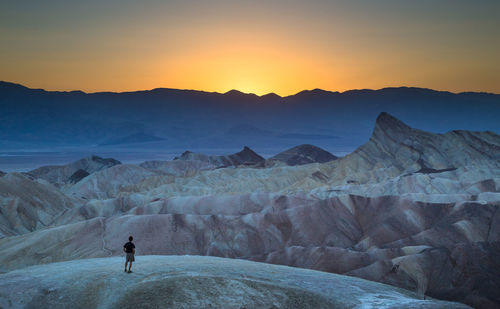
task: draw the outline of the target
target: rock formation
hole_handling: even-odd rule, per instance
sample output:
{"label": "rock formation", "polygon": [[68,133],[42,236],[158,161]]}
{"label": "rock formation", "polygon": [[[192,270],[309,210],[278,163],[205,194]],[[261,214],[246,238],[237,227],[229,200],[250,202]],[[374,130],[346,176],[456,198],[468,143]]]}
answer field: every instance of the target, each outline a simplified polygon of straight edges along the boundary
{"label": "rock formation", "polygon": [[54,184],[61,185],[70,182],[74,183],[80,181],[85,173],[91,174],[97,171],[117,165],[122,163],[117,160],[110,158],[105,159],[97,156],[92,156],[61,166],[44,166],[28,172],[28,175],[32,176],[32,177],[46,180]]}
{"label": "rock formation", "polygon": [[231,155],[223,156],[213,156],[202,154],[195,153],[188,151],[184,152],[181,156],[175,159],[181,160],[196,161],[201,161],[215,166],[218,168],[236,166],[249,166],[256,165],[265,161],[265,159],[246,146],[239,152]]}
{"label": "rock formation", "polygon": [[30,232],[52,225],[56,219],[68,209],[73,209],[74,205],[74,201],[49,183],[43,180],[39,181],[33,180],[20,173],[10,173],[0,178],[0,238]]}
{"label": "rock formation", "polygon": [[312,163],[325,163],[337,159],[337,157],[330,153],[318,147],[311,145],[307,144],[303,144],[292,148],[282,152],[270,158],[268,161],[280,161],[285,163],[291,166],[307,164]]}
{"label": "rock formation", "polygon": [[138,256],[132,275],[121,272],[123,258],[108,258],[81,260],[33,267],[0,275],[0,307],[5,308],[54,308],[58,307],[87,308],[284,308],[330,308],[377,307],[381,305],[400,308],[470,308],[462,304],[443,301],[418,299],[414,293],[386,285],[356,278],[301,269],[237,260],[232,260],[210,257],[181,256],[177,257],[153,256]]}
{"label": "rock formation", "polygon": [[399,120],[386,113],[381,113],[377,119],[375,128],[369,142],[357,149],[346,161],[356,160],[362,170],[373,170],[379,168],[386,169],[388,176],[394,176],[425,171],[425,170],[438,171],[451,171],[457,168],[473,165],[496,168],[500,159],[500,137],[492,132],[482,132],[454,131],[443,134],[435,134],[411,128]]}
{"label": "rock formation", "polygon": [[91,174],[85,170],[81,169],[79,169],[69,177],[68,182],[74,184],[78,182],[89,175]]}
{"label": "rock formation", "polygon": [[[266,168],[262,158],[248,148],[237,154],[228,156],[212,156],[188,153],[173,161],[150,161],[140,165],[122,164],[96,171],[74,183],[68,182],[59,188],[42,179],[31,179],[20,174],[10,173],[0,179],[1,210],[0,271],[6,272],[32,265],[69,260],[120,255],[125,235],[133,234],[137,242],[139,254],[183,255],[209,255],[293,266],[349,275],[389,284],[413,291],[421,298],[432,297],[463,302],[479,309],[499,306],[500,275],[498,265],[500,250],[500,137],[492,132],[451,131],[440,135],[413,129],[385,112],[378,117],[371,139],[349,155],[329,162],[290,166],[282,164]],[[67,176],[53,179],[68,179],[77,169]]]}
{"label": "rock formation", "polygon": [[164,161],[156,160],[154,161],[146,161],[140,164],[139,166],[157,173],[175,176],[180,176],[184,177],[189,176],[193,176],[199,172],[214,169],[218,166],[211,164],[207,159],[206,161],[196,160],[180,160]]}

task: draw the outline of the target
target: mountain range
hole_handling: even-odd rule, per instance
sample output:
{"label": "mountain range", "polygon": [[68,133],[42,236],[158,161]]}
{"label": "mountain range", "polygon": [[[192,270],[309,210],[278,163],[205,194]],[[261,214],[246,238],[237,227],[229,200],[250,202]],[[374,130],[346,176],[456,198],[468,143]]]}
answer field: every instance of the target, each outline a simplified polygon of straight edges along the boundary
{"label": "mountain range", "polygon": [[259,96],[233,90],[223,94],[190,90],[166,89],[162,88],[145,91],[114,93],[110,92],[86,93],[80,91],[60,92],[31,89],[14,83],[0,82],[0,148],[6,151],[28,151],[40,149],[91,149],[95,152],[105,149],[131,149],[138,151],[165,149],[190,149],[196,151],[209,149],[235,151],[246,145],[261,153],[270,154],[301,144],[314,144],[336,155],[343,155],[349,153],[369,139],[376,116],[381,112],[388,112],[415,127],[434,132],[443,132],[458,129],[500,132],[500,95],[485,93],[454,93],[418,88],[386,88],[378,90],[353,90],[340,93],[317,89],[303,91],[285,98],[274,94]]}

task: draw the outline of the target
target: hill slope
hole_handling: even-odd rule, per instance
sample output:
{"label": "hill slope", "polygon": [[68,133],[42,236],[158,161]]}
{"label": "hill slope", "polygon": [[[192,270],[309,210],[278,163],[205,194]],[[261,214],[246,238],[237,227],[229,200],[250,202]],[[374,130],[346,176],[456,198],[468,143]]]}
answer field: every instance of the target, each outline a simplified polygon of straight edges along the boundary
{"label": "hill slope", "polygon": [[70,306],[74,308],[155,308],[159,307],[180,308],[254,308],[258,307],[287,308],[355,308],[375,307],[381,305],[402,308],[470,308],[462,304],[433,300],[418,300],[415,294],[404,290],[360,279],[308,270],[244,261],[207,257],[167,256],[138,256],[132,274],[123,273],[122,269],[123,258],[110,258],[83,260],[43,265],[0,275],[0,305],[4,308],[61,308]]}
{"label": "hill slope", "polygon": [[269,159],[271,161],[279,161],[283,162],[288,165],[292,166],[313,163],[323,163],[335,160],[337,157],[326,151],[320,148],[313,145],[303,144],[284,151],[274,156]]}

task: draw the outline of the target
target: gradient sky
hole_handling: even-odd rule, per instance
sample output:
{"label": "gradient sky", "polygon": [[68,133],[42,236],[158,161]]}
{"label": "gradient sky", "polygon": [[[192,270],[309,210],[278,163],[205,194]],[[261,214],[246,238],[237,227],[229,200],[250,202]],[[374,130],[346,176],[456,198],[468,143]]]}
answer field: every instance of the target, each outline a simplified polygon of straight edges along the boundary
{"label": "gradient sky", "polygon": [[331,1],[321,0],[297,1],[258,1],[196,1],[192,0],[166,1],[133,1],[129,0],[95,1],[50,0],[40,1],[0,1],[0,80],[20,83],[30,87],[52,90],[123,91],[164,87],[224,92],[233,89],[260,94],[271,92],[287,95],[306,89],[319,88],[335,91],[364,88],[380,88],[390,86],[414,86],[453,91],[483,91],[500,93],[500,1],[424,0]]}

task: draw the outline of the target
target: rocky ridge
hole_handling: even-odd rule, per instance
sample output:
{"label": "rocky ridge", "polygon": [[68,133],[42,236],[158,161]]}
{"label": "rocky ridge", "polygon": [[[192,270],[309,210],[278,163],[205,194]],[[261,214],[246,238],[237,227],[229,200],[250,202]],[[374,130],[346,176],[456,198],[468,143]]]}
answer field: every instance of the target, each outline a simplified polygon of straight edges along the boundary
{"label": "rocky ridge", "polygon": [[92,173],[117,165],[122,163],[120,161],[110,158],[102,158],[94,155],[87,158],[84,158],[66,165],[58,166],[46,166],[38,168],[27,173],[30,176],[39,179],[43,179],[57,185],[62,185],[68,183],[75,183]]}
{"label": "rocky ridge", "polygon": [[57,220],[58,216],[62,214],[66,211],[74,208],[75,201],[60,191],[54,186],[46,181],[42,180],[33,180],[19,173],[9,173],[0,178],[0,238],[15,235],[27,233],[50,226]]}
{"label": "rocky ridge", "polygon": [[264,162],[265,159],[246,146],[239,152],[231,155],[223,156],[214,156],[196,153],[188,151],[184,152],[180,157],[174,159],[174,160],[197,161],[205,162],[212,165],[216,166],[218,168],[228,167],[247,166],[252,166]]}

